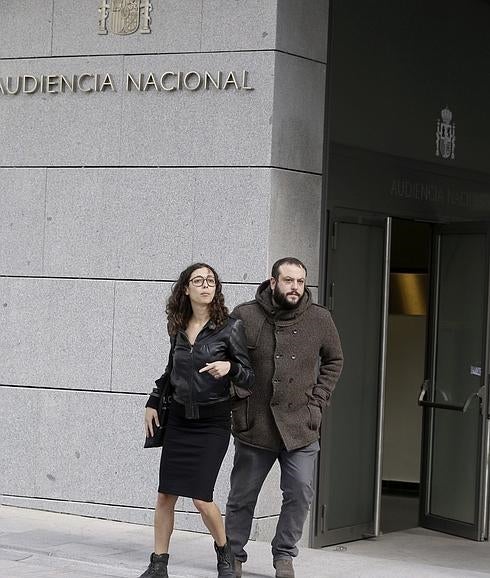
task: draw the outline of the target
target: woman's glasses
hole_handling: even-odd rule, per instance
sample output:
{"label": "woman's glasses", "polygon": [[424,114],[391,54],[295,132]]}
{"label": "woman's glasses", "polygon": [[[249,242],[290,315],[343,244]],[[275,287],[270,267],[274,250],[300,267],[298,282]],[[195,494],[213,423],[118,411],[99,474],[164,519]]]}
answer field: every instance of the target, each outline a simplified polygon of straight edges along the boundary
{"label": "woman's glasses", "polygon": [[215,276],[208,276],[205,278],[199,275],[192,278],[189,280],[189,284],[191,284],[195,287],[199,287],[203,286],[205,281],[206,281],[208,287],[213,287],[216,285],[216,281],[214,277]]}

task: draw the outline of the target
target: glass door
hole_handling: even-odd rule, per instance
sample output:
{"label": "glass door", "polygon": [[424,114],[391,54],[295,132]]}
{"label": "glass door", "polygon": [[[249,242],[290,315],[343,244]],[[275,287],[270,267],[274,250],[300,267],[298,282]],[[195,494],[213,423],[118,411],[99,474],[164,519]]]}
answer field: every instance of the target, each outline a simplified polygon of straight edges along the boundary
{"label": "glass door", "polygon": [[461,224],[434,227],[430,347],[428,358],[427,378],[422,387],[418,403],[424,407],[423,460],[422,477],[421,524],[425,527],[481,541],[487,537],[488,439],[488,322],[489,255],[490,239],[487,225]]}
{"label": "glass door", "polygon": [[337,212],[330,215],[329,227],[328,288],[328,306],[340,333],[345,359],[344,370],[334,393],[331,407],[324,417],[321,439],[321,449],[318,473],[318,498],[314,522],[313,545],[319,547],[379,534],[381,479],[381,457],[383,422],[383,409],[391,223],[391,219],[355,212]]}

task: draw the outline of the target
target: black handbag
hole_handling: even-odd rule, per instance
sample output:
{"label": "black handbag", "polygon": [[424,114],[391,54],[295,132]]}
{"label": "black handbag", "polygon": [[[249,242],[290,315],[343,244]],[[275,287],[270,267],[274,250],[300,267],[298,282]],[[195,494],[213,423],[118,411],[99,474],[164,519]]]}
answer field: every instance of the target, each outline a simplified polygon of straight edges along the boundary
{"label": "black handbag", "polygon": [[170,406],[172,402],[170,375],[172,371],[173,361],[174,339],[171,339],[171,348],[168,365],[165,374],[165,380],[163,385],[161,388],[161,394],[157,411],[160,425],[157,427],[154,422],[153,427],[153,436],[147,436],[145,439],[144,448],[163,447],[166,428],[168,421]]}
{"label": "black handbag", "polygon": [[154,435],[145,438],[144,448],[163,447],[166,428],[168,421],[170,405],[172,399],[168,392],[163,394],[160,398],[158,412],[159,421],[160,425],[157,427],[154,423],[153,431]]}

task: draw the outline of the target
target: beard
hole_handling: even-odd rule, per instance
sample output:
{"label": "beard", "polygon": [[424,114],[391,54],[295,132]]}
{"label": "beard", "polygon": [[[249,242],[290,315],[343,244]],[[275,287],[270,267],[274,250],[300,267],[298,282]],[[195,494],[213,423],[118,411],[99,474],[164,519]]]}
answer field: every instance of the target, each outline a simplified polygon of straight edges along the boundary
{"label": "beard", "polygon": [[[282,309],[289,310],[293,310],[297,308],[301,302],[303,298],[304,294],[301,296],[295,292],[284,293],[280,291],[277,284],[272,291],[274,299],[277,304]],[[292,302],[287,299],[288,294],[296,294],[299,298],[297,302]]]}

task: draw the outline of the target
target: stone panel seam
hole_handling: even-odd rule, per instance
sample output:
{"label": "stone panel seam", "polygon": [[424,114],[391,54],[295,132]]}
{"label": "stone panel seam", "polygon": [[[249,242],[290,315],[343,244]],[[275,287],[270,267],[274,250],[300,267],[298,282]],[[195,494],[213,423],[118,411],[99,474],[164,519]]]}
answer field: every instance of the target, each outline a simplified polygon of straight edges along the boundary
{"label": "stone panel seam", "polygon": [[[275,37],[274,42],[276,46],[277,46],[279,38],[279,25],[280,11],[279,4],[280,0],[276,0],[275,3],[275,14],[276,18],[275,25]],[[275,68],[275,62],[274,64],[274,70]],[[274,84],[275,86],[275,81]]]}
{"label": "stone panel seam", "polygon": [[54,34],[54,24],[55,4],[55,0],[52,0],[52,5],[51,24],[51,34],[50,51],[51,57],[53,56],[53,52]]}
{"label": "stone panel seam", "polygon": [[114,338],[115,320],[116,298],[116,289],[117,281],[113,281],[113,300],[112,323],[111,346],[111,355],[110,378],[110,387],[109,389],[112,393],[113,381],[113,376],[114,354]]}
{"label": "stone panel seam", "polygon": [[[115,170],[120,169],[129,170],[167,169],[190,170],[204,170],[209,169],[232,170],[238,169],[249,170],[261,169],[262,170],[269,170],[273,169],[311,175],[322,176],[322,172],[311,171],[286,167],[278,165],[143,165],[69,165],[50,165],[49,170],[76,170],[80,169],[91,170]],[[44,165],[1,165],[0,169],[33,169],[46,168]]]}
{"label": "stone panel seam", "polygon": [[[48,276],[8,275],[0,274],[0,279],[23,279],[52,280],[74,280],[93,281],[97,282],[102,281],[126,282],[149,283],[174,283],[176,279],[141,279],[111,278],[76,277]],[[255,287],[262,281],[244,283],[239,281],[222,281],[222,284],[225,288],[234,286],[239,287]],[[318,286],[309,284],[308,287],[316,287]]]}
{"label": "stone panel seam", "polygon": [[[274,199],[272,198],[275,193],[272,188],[273,184],[273,170],[271,170],[269,176],[269,181],[268,186],[269,190],[268,201],[268,227],[267,250],[267,263],[268,271],[270,271],[272,267],[271,258],[272,230],[272,226],[273,218],[272,211],[274,203]],[[272,155],[272,147],[271,149],[271,157]]]}
{"label": "stone panel seam", "polygon": [[[113,504],[109,503],[84,500],[80,500],[57,498],[36,496],[15,494],[1,493],[0,498],[8,498],[24,500],[37,500],[45,502],[53,502],[63,504],[86,504],[90,506],[101,506],[111,508],[122,508],[143,511],[154,511],[154,507],[145,507],[126,504]],[[275,519],[279,517],[279,514],[269,514],[271,515],[258,516],[254,515],[253,519],[258,521],[263,520]],[[198,511],[186,509],[178,509],[176,506],[175,511],[179,513],[200,515]],[[222,513],[221,516],[224,517],[226,513]],[[92,516],[86,514],[87,518]]]}
{"label": "stone panel seam", "polygon": [[[70,503],[79,504],[84,504],[108,507],[119,508],[125,508],[145,511],[149,510],[150,511],[154,510],[154,508],[147,508],[143,507],[124,504],[112,504],[103,502],[99,502],[83,500],[66,499],[60,498],[54,498],[37,496],[14,494],[2,493],[0,496],[7,498],[15,498],[22,499],[37,500],[51,502],[57,502],[66,504]],[[183,512],[186,512],[186,510],[179,510]]]}
{"label": "stone panel seam", "polygon": [[194,254],[195,256],[195,239],[196,231],[195,227],[196,219],[196,188],[194,185],[193,190],[193,200],[192,217],[193,221],[192,236],[191,255],[191,259],[193,263],[195,259]]}
{"label": "stone panel seam", "polygon": [[[18,275],[0,274],[0,279],[4,278],[7,279],[26,279],[49,280],[70,280],[97,281],[95,282],[103,281],[126,282],[149,283],[174,283],[177,279],[149,279],[127,278],[107,278],[99,277],[100,278],[89,277],[53,276],[25,275]],[[223,286],[256,286],[256,283],[252,282],[245,283],[238,281],[222,281]]]}
{"label": "stone panel seam", "polygon": [[200,32],[200,44],[199,49],[200,47],[200,53],[202,53],[202,49],[203,33],[203,24],[204,4],[204,0],[201,0],[201,13]]}
{"label": "stone panel seam", "polygon": [[303,60],[320,64],[324,66],[328,64],[324,61],[308,57],[281,49],[275,49],[275,52],[279,53],[293,57]]}
{"label": "stone panel seam", "polygon": [[[274,57],[273,67],[273,71],[274,79],[273,83],[272,106],[271,127],[270,150],[270,155],[269,160],[271,164],[270,186],[272,186],[272,169],[279,167],[273,166],[272,167],[272,163],[274,154],[275,132],[275,114],[277,103],[277,80],[276,73],[278,64],[277,57],[276,53]],[[270,224],[271,220],[271,216],[270,212],[272,205],[272,200],[270,200],[269,213],[269,226],[268,249],[268,260],[270,256],[269,250],[270,252],[271,229]],[[276,23],[276,29],[277,27],[277,21]]]}
{"label": "stone panel seam", "polygon": [[[120,166],[121,159],[122,153],[122,136],[123,124],[124,107],[125,91],[123,91],[120,100],[120,118],[118,136],[118,149],[117,147],[118,155],[118,166]],[[125,78],[126,61],[126,57],[127,56],[123,55],[122,60],[122,78]]]}
{"label": "stone panel seam", "polygon": [[124,56],[129,57],[150,57],[155,56],[159,57],[166,56],[193,55],[238,54],[275,53],[282,53],[305,60],[318,63],[326,66],[326,62],[319,60],[310,58],[297,54],[274,48],[275,49],[246,49],[224,50],[192,51],[166,52],[144,52],[130,53],[126,52],[116,53],[105,53],[62,55],[56,55],[44,56],[42,55],[7,57],[0,58],[0,61],[11,61],[61,59],[68,59],[72,60],[92,58],[112,58]]}
{"label": "stone panel seam", "polygon": [[51,392],[55,391],[59,392],[82,393],[88,393],[110,395],[121,395],[126,396],[130,395],[148,397],[148,392],[114,391],[91,389],[70,388],[52,387],[40,385],[38,386],[34,385],[16,384],[4,384],[0,383],[0,388],[22,389],[26,389],[41,392]]}
{"label": "stone panel seam", "polygon": [[44,195],[44,201],[43,224],[43,229],[42,248],[41,263],[41,267],[42,275],[44,275],[45,269],[45,257],[46,235],[47,208],[47,202],[48,180],[48,170],[49,169],[45,168],[45,179],[44,184],[45,188]]}

